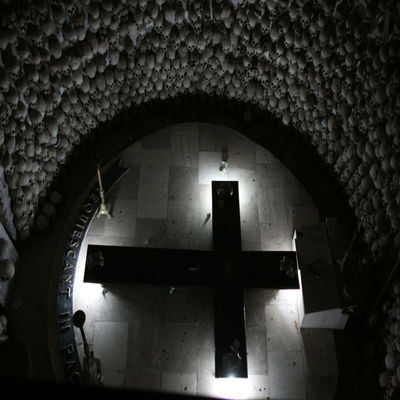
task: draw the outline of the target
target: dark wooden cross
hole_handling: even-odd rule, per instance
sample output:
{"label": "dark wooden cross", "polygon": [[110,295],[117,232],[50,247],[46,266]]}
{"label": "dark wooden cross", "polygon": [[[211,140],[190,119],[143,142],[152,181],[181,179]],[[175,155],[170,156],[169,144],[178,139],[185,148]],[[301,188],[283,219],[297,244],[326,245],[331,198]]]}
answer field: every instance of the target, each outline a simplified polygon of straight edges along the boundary
{"label": "dark wooden cross", "polygon": [[295,252],[277,251],[262,252],[258,251],[242,252],[241,247],[241,238],[238,181],[212,181],[213,252],[208,251],[90,245],[88,247],[84,281],[107,284],[114,283],[127,283],[139,285],[164,285],[172,287],[214,286],[215,318],[215,367],[216,377],[248,377],[245,326],[245,310],[243,296],[243,287],[278,289],[289,289],[300,288],[296,271],[296,259]]}

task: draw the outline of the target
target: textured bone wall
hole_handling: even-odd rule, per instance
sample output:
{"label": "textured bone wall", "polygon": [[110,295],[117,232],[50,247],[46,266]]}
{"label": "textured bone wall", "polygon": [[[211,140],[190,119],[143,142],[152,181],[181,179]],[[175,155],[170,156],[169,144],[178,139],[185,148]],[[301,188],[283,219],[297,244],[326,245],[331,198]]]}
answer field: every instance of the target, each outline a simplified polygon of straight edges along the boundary
{"label": "textured bone wall", "polygon": [[281,118],[285,124],[294,126],[301,135],[307,135],[317,151],[333,169],[341,181],[356,215],[362,219],[366,240],[376,254],[395,242],[400,246],[399,187],[400,67],[399,63],[400,7],[395,1],[255,1],[177,1],[173,0],[93,1],[85,0],[51,1],[35,1],[3,2],[0,38],[0,140],[2,161],[11,198],[16,229],[27,236],[37,214],[39,202],[73,148],[89,131],[126,108],[157,98],[164,99],[184,93],[205,92],[256,104]]}
{"label": "textured bone wall", "polygon": [[124,109],[156,99],[165,99],[186,93],[207,93],[251,103],[269,111],[308,139],[340,180],[364,232],[364,238],[376,256],[392,247],[400,248],[400,153],[400,62],[400,5],[394,1],[360,0],[309,0],[235,0],[188,1],[172,0],[74,0],[56,1],[36,0],[32,1],[3,1],[1,5],[0,56],[0,155],[11,200],[15,226],[21,237],[28,236],[36,222],[41,227],[46,210],[40,209],[39,199],[45,197],[48,189],[72,150],[87,133]]}

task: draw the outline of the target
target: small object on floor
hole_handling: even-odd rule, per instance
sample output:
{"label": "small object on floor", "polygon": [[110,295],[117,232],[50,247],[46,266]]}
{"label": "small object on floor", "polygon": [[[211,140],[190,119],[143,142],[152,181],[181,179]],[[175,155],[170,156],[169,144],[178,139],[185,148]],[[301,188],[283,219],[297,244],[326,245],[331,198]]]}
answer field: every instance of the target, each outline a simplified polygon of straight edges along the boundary
{"label": "small object on floor", "polygon": [[206,218],[203,224],[204,225],[209,221],[211,217],[211,213],[207,213]]}
{"label": "small object on floor", "polygon": [[103,297],[106,298],[106,294],[108,291],[109,290],[102,285],[103,288],[102,293]]}
{"label": "small object on floor", "polygon": [[222,160],[220,167],[219,166],[219,171],[223,174],[225,174],[227,169],[227,162],[223,161]]}

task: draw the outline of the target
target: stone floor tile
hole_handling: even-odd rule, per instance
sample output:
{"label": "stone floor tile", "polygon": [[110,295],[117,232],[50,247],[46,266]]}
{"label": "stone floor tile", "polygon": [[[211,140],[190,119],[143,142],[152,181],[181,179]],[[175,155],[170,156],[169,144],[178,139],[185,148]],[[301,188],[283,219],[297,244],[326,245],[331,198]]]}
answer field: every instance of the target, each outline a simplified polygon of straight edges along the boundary
{"label": "stone floor tile", "polygon": [[169,172],[170,178],[168,194],[168,199],[178,201],[196,201],[198,198],[198,168],[176,167],[171,167]]}
{"label": "stone floor tile", "polygon": [[222,156],[220,152],[214,152],[200,151],[199,156],[199,172],[198,181],[199,185],[203,185],[207,184],[210,185],[212,181],[218,181],[229,180],[226,173],[223,173],[219,170],[222,163]]}
{"label": "stone floor tile", "polygon": [[194,244],[198,235],[199,226],[198,205],[198,201],[187,200],[181,201],[170,200],[168,203],[167,237],[178,242],[186,243],[189,246]]}
{"label": "stone floor tile", "polygon": [[181,324],[174,324],[168,323],[160,326],[159,331],[161,358],[161,367],[163,372],[186,373],[197,373],[197,355],[198,347],[197,347],[199,332],[199,327],[195,325]]}
{"label": "stone floor tile", "polygon": [[158,183],[167,184],[169,180],[169,176],[170,158],[169,150],[142,150],[141,162],[140,167],[140,183]]}
{"label": "stone floor tile", "polygon": [[258,189],[258,203],[260,222],[262,225],[267,223],[287,225],[289,221],[289,208],[287,205],[286,199],[284,197],[282,188],[269,188],[263,187]]}
{"label": "stone floor tile", "polygon": [[121,156],[120,163],[121,167],[131,167],[131,166],[140,164],[141,160],[142,142],[138,141],[133,144],[133,145],[129,146],[126,150],[124,150]]}
{"label": "stone floor tile", "polygon": [[161,390],[167,392],[185,395],[195,395],[197,390],[197,373],[181,373],[161,372]]}
{"label": "stone floor tile", "polygon": [[139,185],[139,190],[137,210],[137,217],[142,218],[149,218],[162,219],[167,217],[168,188],[167,184],[141,182]]}
{"label": "stone floor tile", "polygon": [[182,133],[186,131],[171,133],[170,166],[177,167],[183,167],[198,168],[199,164],[199,142],[198,135],[191,132],[187,133]]}
{"label": "stone floor tile", "polygon": [[244,301],[246,312],[246,327],[265,327],[266,322],[265,305],[265,297],[266,289],[255,289],[245,288],[243,292],[244,297]]}
{"label": "stone floor tile", "polygon": [[277,290],[269,289],[265,291],[265,299],[266,305],[276,305],[297,306],[298,296],[300,289],[291,289]]}
{"label": "stone floor tile", "polygon": [[127,348],[128,342],[129,324],[126,322],[96,322],[94,328],[94,342],[93,346],[95,356],[99,357],[101,361],[102,371],[106,384],[114,386],[119,386],[123,381],[124,372],[126,367]]}
{"label": "stone floor tile", "polygon": [[239,202],[242,209],[245,204],[246,206],[250,205],[253,207],[257,207],[258,195],[258,190],[256,182],[254,170],[249,169],[235,168],[231,168],[228,164],[227,175],[227,180],[239,181]]}
{"label": "stone floor tile", "polygon": [[104,236],[121,237],[135,237],[135,227],[137,208],[137,200],[129,200],[120,198],[116,198],[114,201],[109,204],[109,211],[111,214],[111,218],[104,216],[98,217],[104,219]]}
{"label": "stone floor tile", "polygon": [[256,166],[256,150],[254,144],[253,145],[249,145],[244,149],[239,149],[235,151],[230,151],[228,146],[227,158],[228,166],[230,168],[246,169],[254,171]]}
{"label": "stone floor tile", "polygon": [[113,189],[111,194],[113,198],[126,199],[133,200],[137,200],[138,194],[139,179],[140,169],[139,165],[133,165],[129,171]]}
{"label": "stone floor tile", "polygon": [[164,247],[167,237],[167,219],[145,218],[137,218],[136,223],[136,241],[140,247]]}
{"label": "stone floor tile", "polygon": [[208,289],[203,289],[201,288],[197,289],[175,288],[174,292],[165,299],[164,323],[175,323],[200,326],[199,325],[205,322],[207,314],[210,314],[213,306],[213,296]]}
{"label": "stone floor tile", "polygon": [[256,144],[245,136],[233,130],[228,128],[226,131],[228,138],[228,158],[230,154],[238,154],[236,153],[245,154],[254,154],[255,158],[255,150]]}
{"label": "stone floor tile", "polygon": [[255,169],[255,174],[256,180],[258,187],[267,188],[283,188],[285,181],[285,170],[281,163],[265,164],[257,163]]}
{"label": "stone floor tile", "polygon": [[260,226],[261,248],[264,251],[292,251],[292,243],[293,233],[291,228],[288,224],[278,223],[261,223]]}
{"label": "stone floor tile", "polygon": [[87,235],[96,236],[103,236],[104,234],[104,227],[106,218],[99,216],[98,218],[95,216],[92,221],[89,227]]}
{"label": "stone floor tile", "polygon": [[287,399],[305,400],[306,398],[304,372],[302,358],[302,351],[297,351],[293,352],[289,351],[268,351],[268,358],[269,378],[270,386],[270,395],[271,399]]}
{"label": "stone floor tile", "polygon": [[254,243],[257,249],[260,245],[260,241],[261,237],[260,232],[260,228],[258,211],[258,207],[250,205],[242,205],[240,209],[241,230],[242,248],[243,250],[243,242]]}
{"label": "stone floor tile", "polygon": [[268,349],[272,351],[281,351],[285,350],[290,351],[301,351],[301,337],[298,319],[298,313],[296,305],[289,306],[287,305],[266,305],[265,309],[266,315],[266,328],[268,345]]}
{"label": "stone floor tile", "polygon": [[144,390],[149,391],[156,392],[161,390],[161,370],[157,368],[151,367],[134,366],[133,368],[126,370],[124,380],[124,387],[129,389]]}
{"label": "stone floor tile", "polygon": [[269,151],[263,147],[258,145],[256,147],[256,162],[259,163],[268,164],[272,164],[279,163],[279,160]]}
{"label": "stone floor tile", "polygon": [[256,327],[246,327],[246,337],[248,360],[248,374],[264,375],[268,375],[268,357],[267,359],[268,348],[265,325],[260,327],[254,326]]}
{"label": "stone floor tile", "polygon": [[327,329],[321,329],[301,328],[301,334],[304,351],[304,358],[305,370],[308,375],[331,376],[337,375],[338,371],[333,330]]}

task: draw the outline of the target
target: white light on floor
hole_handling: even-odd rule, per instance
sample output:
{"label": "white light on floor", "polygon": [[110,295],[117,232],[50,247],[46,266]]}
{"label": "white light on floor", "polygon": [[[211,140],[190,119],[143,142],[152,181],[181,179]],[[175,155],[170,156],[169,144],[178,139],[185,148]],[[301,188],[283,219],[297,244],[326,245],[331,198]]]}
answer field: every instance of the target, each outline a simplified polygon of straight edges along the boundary
{"label": "white light on floor", "polygon": [[75,296],[74,298],[75,306],[81,307],[85,307],[93,312],[93,310],[99,307],[99,305],[102,305],[105,299],[103,293],[103,288],[101,284],[89,283],[80,283],[75,285]]}
{"label": "white light on floor", "polygon": [[246,399],[250,397],[251,391],[250,383],[249,379],[245,378],[235,378],[222,378],[214,379],[210,383],[211,387],[211,391],[214,397],[222,398],[227,399]]}
{"label": "white light on floor", "polygon": [[270,291],[273,292],[273,296],[271,296],[269,301],[267,301],[267,304],[276,304],[285,305],[283,304],[290,305],[297,305],[299,292],[300,292],[300,289],[279,289],[281,290]]}

